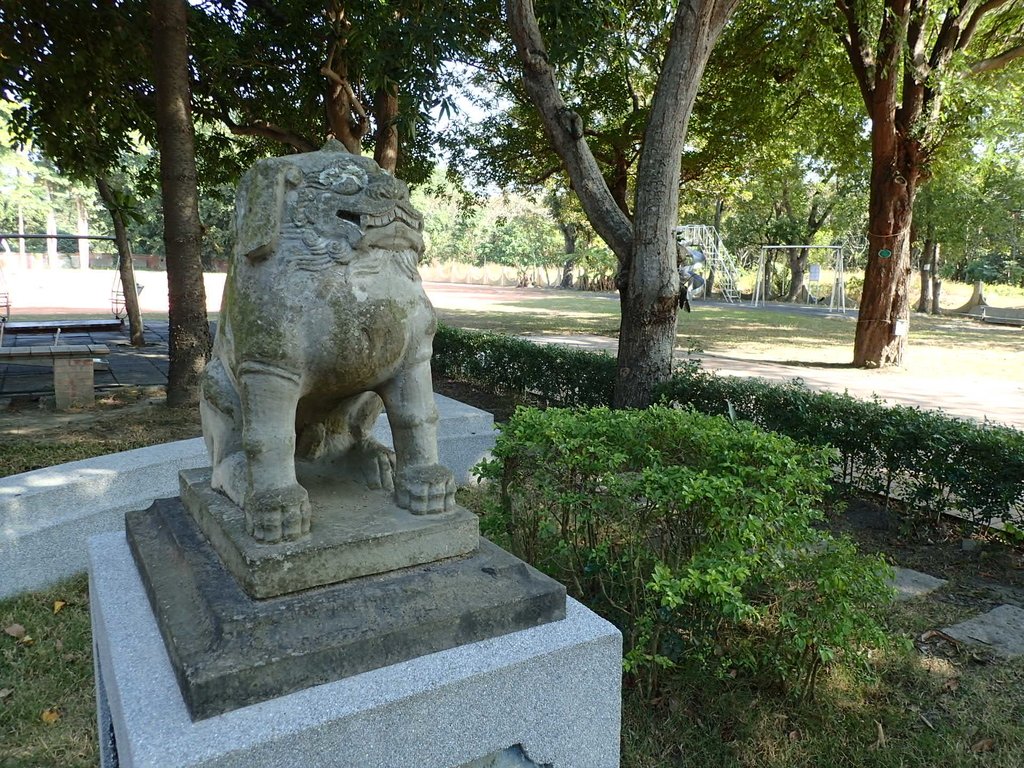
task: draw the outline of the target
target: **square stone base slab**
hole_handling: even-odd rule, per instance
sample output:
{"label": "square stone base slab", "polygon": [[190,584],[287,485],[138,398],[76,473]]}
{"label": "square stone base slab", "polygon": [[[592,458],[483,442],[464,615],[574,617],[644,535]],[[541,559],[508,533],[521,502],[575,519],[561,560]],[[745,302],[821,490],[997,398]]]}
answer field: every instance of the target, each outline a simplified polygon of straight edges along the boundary
{"label": "square stone base slab", "polygon": [[[621,637],[615,628],[570,598],[567,602],[566,619],[395,664],[193,723],[183,701],[141,581],[122,533],[107,533],[90,540],[90,592],[104,768],[182,768],[186,766],[208,768],[280,768],[336,766],[347,768],[455,768],[509,750],[530,759],[525,765],[548,765],[558,768],[613,768],[619,764]],[[113,744],[103,737],[113,730]]]}
{"label": "square stone base slab", "polygon": [[126,535],[170,655],[187,707],[197,720],[309,687],[430,653],[564,618],[565,587],[482,538],[474,554],[264,600],[253,600],[239,586],[179,499],[162,499],[139,515],[129,514]]}
{"label": "square stone base slab", "polygon": [[[246,531],[244,511],[228,498],[210,487],[210,469],[183,470],[179,475],[181,500],[228,568],[248,594],[257,598],[267,598],[466,554],[478,547],[479,531],[477,516],[459,505],[447,513],[417,516],[397,506],[392,493],[370,489],[349,479],[329,475],[330,470],[307,462],[296,462],[298,480],[308,490],[312,511],[311,532],[300,540],[270,545],[257,542]],[[133,518],[147,513],[141,510],[127,514],[126,526],[131,527]]]}

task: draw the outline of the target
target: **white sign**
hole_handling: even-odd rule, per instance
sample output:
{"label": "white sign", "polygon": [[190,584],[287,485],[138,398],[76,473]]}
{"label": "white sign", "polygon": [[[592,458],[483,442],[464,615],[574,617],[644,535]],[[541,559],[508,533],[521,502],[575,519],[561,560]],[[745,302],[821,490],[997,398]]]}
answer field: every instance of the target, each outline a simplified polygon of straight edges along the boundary
{"label": "white sign", "polygon": [[907,336],[909,331],[909,321],[904,319],[895,321],[894,336],[899,337]]}
{"label": "white sign", "polygon": [[817,264],[811,264],[809,267],[809,277],[812,282],[816,282],[820,281],[821,275],[821,266]]}

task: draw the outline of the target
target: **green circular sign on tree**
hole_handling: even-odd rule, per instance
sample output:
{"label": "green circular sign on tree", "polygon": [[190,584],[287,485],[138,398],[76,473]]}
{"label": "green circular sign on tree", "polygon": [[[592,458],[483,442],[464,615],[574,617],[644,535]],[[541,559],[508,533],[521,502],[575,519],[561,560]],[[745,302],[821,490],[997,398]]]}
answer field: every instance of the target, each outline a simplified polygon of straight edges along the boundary
{"label": "green circular sign on tree", "polygon": [[878,256],[881,258],[890,258],[892,255],[892,251],[889,249],[880,249],[878,252]]}

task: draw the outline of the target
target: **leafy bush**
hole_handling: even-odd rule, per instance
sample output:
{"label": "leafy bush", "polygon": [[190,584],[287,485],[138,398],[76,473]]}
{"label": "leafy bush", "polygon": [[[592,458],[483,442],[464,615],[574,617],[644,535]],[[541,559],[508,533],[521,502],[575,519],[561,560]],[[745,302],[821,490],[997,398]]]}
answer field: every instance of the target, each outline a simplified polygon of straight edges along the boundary
{"label": "leafy bush", "polygon": [[663,399],[712,414],[731,414],[809,445],[832,446],[840,452],[834,479],[839,483],[909,502],[912,509],[927,515],[950,510],[977,522],[987,523],[992,517],[1006,521],[1024,516],[1024,433],[1011,428],[978,424],[931,411],[856,399],[848,395],[813,391],[800,384],[779,385],[752,378],[722,377],[690,367],[681,371],[659,391]]}
{"label": "leafy bush", "polygon": [[818,670],[841,653],[856,653],[860,643],[882,643],[884,636],[870,610],[888,597],[887,570],[880,560],[859,556],[850,542],[831,538],[813,527],[836,453],[830,448],[809,448],[753,427],[678,409],[655,407],[644,411],[520,409],[502,430],[491,460],[480,466],[481,476],[494,482],[487,484],[483,530],[567,586],[572,594],[622,628],[626,644],[625,667],[650,694],[657,687],[663,669],[692,664],[726,677],[742,673],[781,682],[804,695],[812,692]]}

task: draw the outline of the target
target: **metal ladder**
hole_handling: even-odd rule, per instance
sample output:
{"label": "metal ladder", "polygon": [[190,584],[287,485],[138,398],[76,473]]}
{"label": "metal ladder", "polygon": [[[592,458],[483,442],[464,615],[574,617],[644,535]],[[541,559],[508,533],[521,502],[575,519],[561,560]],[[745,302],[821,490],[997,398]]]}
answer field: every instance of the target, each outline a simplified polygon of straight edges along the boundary
{"label": "metal ladder", "polygon": [[697,225],[682,225],[675,228],[677,242],[685,247],[692,253],[696,251],[702,253],[710,271],[714,274],[714,288],[718,289],[726,301],[735,302],[740,300],[738,285],[739,273],[736,261],[726,248],[717,230],[713,226]]}

